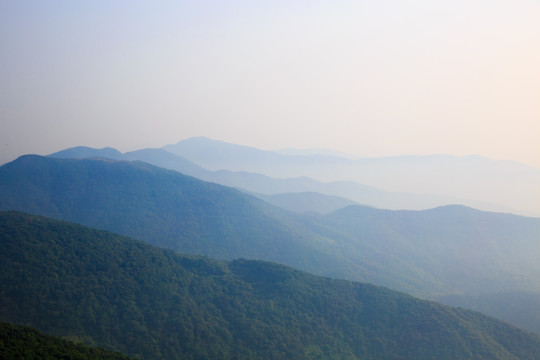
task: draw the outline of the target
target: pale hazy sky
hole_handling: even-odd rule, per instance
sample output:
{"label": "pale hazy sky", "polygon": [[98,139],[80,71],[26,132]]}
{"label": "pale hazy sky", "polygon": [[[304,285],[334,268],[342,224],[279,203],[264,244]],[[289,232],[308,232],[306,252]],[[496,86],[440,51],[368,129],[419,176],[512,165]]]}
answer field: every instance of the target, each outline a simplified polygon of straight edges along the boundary
{"label": "pale hazy sky", "polygon": [[0,0],[0,164],[27,153],[47,154],[76,144],[97,147],[111,146],[123,151],[147,147],[159,147],[196,135],[267,149],[325,147],[365,156],[444,153],[458,155],[477,154],[496,159],[514,159],[540,168],[540,0],[424,0],[240,1],[236,0],[158,1],[46,1]]}

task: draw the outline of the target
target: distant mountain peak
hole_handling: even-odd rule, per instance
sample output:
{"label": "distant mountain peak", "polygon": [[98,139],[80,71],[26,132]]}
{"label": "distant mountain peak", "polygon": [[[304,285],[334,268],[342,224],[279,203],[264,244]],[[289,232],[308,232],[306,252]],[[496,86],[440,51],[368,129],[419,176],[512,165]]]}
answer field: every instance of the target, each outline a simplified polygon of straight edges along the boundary
{"label": "distant mountain peak", "polygon": [[227,150],[233,150],[238,149],[244,151],[249,151],[266,152],[263,150],[253,147],[226,142],[221,140],[216,140],[208,137],[200,136],[198,137],[193,137],[181,140],[174,144],[165,145],[162,149],[175,153],[179,150],[187,147],[192,148],[202,149],[207,148],[214,149],[218,148],[220,151]]}
{"label": "distant mountain peak", "polygon": [[78,146],[70,148],[50,154],[49,157],[62,158],[78,158],[97,157],[101,157],[113,159],[122,159],[122,153],[116,149],[111,147],[107,147],[99,149],[85,146]]}

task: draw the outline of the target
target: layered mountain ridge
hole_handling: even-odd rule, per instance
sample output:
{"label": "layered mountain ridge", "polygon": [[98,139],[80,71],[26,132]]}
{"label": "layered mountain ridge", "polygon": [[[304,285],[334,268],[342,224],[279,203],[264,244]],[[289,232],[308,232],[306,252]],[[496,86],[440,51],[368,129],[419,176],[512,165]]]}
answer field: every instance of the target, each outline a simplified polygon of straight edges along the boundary
{"label": "layered mountain ridge", "polygon": [[[348,207],[326,216],[293,214],[275,207],[241,192],[143,163],[101,159],[61,159],[36,156],[25,156],[0,168],[0,209],[22,211],[77,222],[85,225],[113,231],[180,252],[204,255],[222,259],[248,258],[275,261],[320,275],[370,282],[435,300],[450,296],[486,295],[504,292],[538,292],[540,276],[535,254],[539,253],[540,220],[507,214],[493,214],[458,206],[445,207],[424,211],[393,211],[354,206]],[[521,326],[515,318],[502,318]],[[501,317],[497,312],[490,315]]]}
{"label": "layered mountain ridge", "polygon": [[[540,215],[540,208],[535,210],[534,198],[539,190],[533,180],[537,178],[540,182],[540,172],[517,163],[495,162],[479,157],[426,156],[371,159],[361,159],[365,164],[346,158],[322,155],[287,155],[229,144],[204,138],[193,138],[178,143],[184,145],[175,153],[171,153],[176,147],[167,146],[161,149],[142,149],[123,154],[117,151],[111,153],[110,148],[94,149],[83,147],[71,148],[49,155],[64,158],[102,157],[120,160],[138,160],[193,176],[203,180],[241,189],[256,194],[269,195],[314,192],[325,195],[342,197],[361,204],[381,208],[399,210],[403,209],[420,210],[451,204],[460,204],[488,211],[517,213],[523,215]],[[476,183],[472,192],[450,191],[450,195],[444,195],[446,190],[435,189],[429,194],[429,181],[445,184],[452,189],[478,176],[473,173],[487,166],[488,177],[483,173],[484,185]],[[508,194],[508,185],[520,180],[520,192],[529,191],[523,203],[501,200],[498,204],[493,195]],[[379,180],[370,179],[371,185],[343,179],[351,176],[338,177],[345,171],[367,175],[373,173]],[[482,200],[476,199],[477,194],[484,192],[492,186],[486,186],[493,178],[500,182],[501,175],[508,180]],[[333,175],[336,180],[325,182],[306,177],[303,171],[315,176],[320,173]],[[288,176],[268,169],[281,167],[292,169]],[[399,186],[390,186],[384,190],[380,190],[389,177],[395,180]],[[435,179],[425,174],[436,174],[447,167],[446,174]],[[403,185],[412,178],[419,180],[407,190]],[[293,208],[302,212],[310,212],[309,208]],[[219,169],[214,171],[207,170],[205,166]],[[207,159],[217,159],[209,163]],[[482,166],[470,161],[478,161]],[[250,167],[250,163],[259,165]],[[332,208],[325,208],[326,213]],[[206,155],[200,156],[199,151]],[[256,173],[263,168],[262,173]],[[523,177],[528,181],[521,181]]]}
{"label": "layered mountain ridge", "polygon": [[[512,212],[523,215],[540,217],[540,169],[535,168],[511,161],[497,161],[478,156],[429,155],[424,156],[412,155],[354,159],[323,155],[287,155],[200,137],[183,140],[176,144],[164,146],[164,149],[189,160],[205,168],[214,170],[221,169],[251,172],[279,178],[306,176],[319,181],[329,182],[340,181],[350,181],[384,190],[393,193],[427,194],[455,200],[439,204],[459,203],[484,210]],[[420,209],[417,207],[402,207],[402,209]]]}

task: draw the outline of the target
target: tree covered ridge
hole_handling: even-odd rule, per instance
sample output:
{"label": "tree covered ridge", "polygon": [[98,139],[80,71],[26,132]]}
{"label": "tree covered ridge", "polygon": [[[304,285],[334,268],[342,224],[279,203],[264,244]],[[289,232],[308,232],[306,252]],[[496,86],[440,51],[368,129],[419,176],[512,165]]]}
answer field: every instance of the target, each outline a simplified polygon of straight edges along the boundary
{"label": "tree covered ridge", "polygon": [[0,322],[0,358],[9,360],[67,359],[72,360],[130,360],[127,356],[97,348],[93,348],[80,343],[76,343],[56,337],[44,334],[32,328],[28,327],[19,326],[3,322]]}
{"label": "tree covered ridge", "polygon": [[240,259],[229,263],[198,257],[181,255],[110,233],[50,219],[14,212],[0,212],[0,320],[34,327],[49,334],[72,337],[102,347],[145,359],[430,359],[535,359],[540,351],[540,338],[480,314],[417,299],[410,296],[367,284],[317,277],[278,264]]}

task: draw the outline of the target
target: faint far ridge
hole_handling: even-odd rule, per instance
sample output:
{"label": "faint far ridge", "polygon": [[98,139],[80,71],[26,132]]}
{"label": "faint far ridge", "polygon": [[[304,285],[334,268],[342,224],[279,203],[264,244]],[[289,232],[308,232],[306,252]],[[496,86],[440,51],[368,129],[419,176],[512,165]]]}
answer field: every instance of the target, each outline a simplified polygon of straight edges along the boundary
{"label": "faint far ridge", "polygon": [[282,149],[274,150],[274,152],[284,155],[295,155],[308,156],[317,155],[330,156],[344,158],[352,160],[356,160],[364,158],[363,156],[351,154],[350,153],[342,152],[330,149],[322,148],[299,149],[295,148],[284,148]]}

